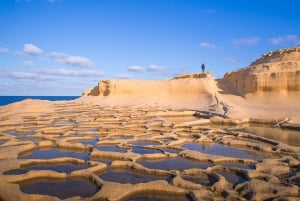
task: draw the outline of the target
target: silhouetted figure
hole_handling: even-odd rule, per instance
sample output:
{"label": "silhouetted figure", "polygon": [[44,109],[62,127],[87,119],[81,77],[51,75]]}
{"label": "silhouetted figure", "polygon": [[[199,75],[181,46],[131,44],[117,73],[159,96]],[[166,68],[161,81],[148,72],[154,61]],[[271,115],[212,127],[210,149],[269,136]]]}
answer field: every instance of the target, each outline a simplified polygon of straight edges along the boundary
{"label": "silhouetted figure", "polygon": [[205,65],[203,64],[201,65],[202,73],[206,72],[205,71]]}

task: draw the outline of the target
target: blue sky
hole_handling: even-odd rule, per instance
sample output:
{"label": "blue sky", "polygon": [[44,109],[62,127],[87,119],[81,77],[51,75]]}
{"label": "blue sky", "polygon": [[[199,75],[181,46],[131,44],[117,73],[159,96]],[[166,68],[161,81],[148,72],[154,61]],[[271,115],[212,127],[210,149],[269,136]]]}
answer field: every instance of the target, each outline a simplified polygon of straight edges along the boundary
{"label": "blue sky", "polygon": [[300,17],[299,13],[300,1],[292,0],[164,0],[0,0],[0,95],[80,95],[84,89],[95,86],[100,79],[168,79],[178,74],[199,72],[202,63],[206,63],[206,69],[212,72],[214,77],[220,78],[227,72],[247,66],[262,54],[269,51],[300,44]]}

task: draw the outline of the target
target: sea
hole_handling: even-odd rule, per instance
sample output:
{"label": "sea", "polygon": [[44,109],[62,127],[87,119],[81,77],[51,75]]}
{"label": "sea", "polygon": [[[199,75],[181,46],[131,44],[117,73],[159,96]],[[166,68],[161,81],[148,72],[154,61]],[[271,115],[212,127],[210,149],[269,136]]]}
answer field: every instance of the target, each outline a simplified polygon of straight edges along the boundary
{"label": "sea", "polygon": [[0,96],[0,106],[3,106],[12,103],[21,101],[27,99],[36,99],[41,100],[58,101],[62,101],[73,100],[78,98],[81,96]]}

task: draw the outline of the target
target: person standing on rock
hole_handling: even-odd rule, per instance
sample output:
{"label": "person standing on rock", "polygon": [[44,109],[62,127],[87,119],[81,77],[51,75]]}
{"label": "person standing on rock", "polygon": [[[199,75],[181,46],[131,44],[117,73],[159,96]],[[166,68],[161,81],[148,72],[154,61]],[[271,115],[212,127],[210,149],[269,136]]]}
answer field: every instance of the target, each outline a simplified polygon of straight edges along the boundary
{"label": "person standing on rock", "polygon": [[205,65],[202,63],[201,67],[202,71],[203,74],[205,71]]}

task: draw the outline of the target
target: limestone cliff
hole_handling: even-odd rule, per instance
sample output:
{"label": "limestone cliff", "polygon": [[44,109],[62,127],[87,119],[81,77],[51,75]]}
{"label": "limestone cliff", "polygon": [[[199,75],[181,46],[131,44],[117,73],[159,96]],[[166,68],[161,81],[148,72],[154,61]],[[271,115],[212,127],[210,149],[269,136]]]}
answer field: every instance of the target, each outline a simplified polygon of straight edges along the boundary
{"label": "limestone cliff", "polygon": [[101,104],[118,105],[131,105],[135,104],[138,105],[142,104],[147,105],[165,105],[189,106],[191,105],[197,107],[201,105],[211,105],[215,99],[216,87],[215,79],[208,73],[202,73],[198,74],[192,74],[179,76],[169,80],[101,80],[96,87],[83,91],[83,98],[86,99],[96,101],[101,101]]}
{"label": "limestone cliff", "polygon": [[84,96],[99,96],[122,95],[160,95],[183,95],[194,95],[208,93],[212,90],[209,86],[214,80],[209,73],[203,73],[199,74],[193,74],[183,75],[175,77],[170,80],[101,80],[95,88],[85,90],[83,93]]}
{"label": "limestone cliff", "polygon": [[200,104],[199,102],[207,104],[213,104],[215,98],[223,98],[224,94],[239,95],[244,97],[248,94],[259,95],[266,95],[275,94],[280,97],[293,96],[297,98],[300,93],[300,46],[282,49],[265,54],[252,63],[247,67],[225,74],[224,78],[216,80],[212,77],[210,73],[205,73],[182,75],[173,78],[169,80],[101,80],[96,87],[84,91],[82,96],[95,96],[113,104],[121,101],[126,102],[141,102],[141,100],[148,100],[143,102],[152,103],[156,102],[161,104],[170,102],[185,105],[191,104],[196,106]]}
{"label": "limestone cliff", "polygon": [[290,48],[282,49],[265,54],[250,65],[249,67],[240,69],[233,72],[227,73],[225,74],[224,79],[225,80],[232,84],[235,89],[242,95],[250,93],[275,93],[286,94],[300,91],[300,46]]}
{"label": "limestone cliff", "polygon": [[102,80],[93,88],[85,90],[79,101],[91,104],[97,104],[105,106],[148,107],[162,108],[167,109],[172,108],[198,110],[234,118],[242,119],[251,117],[254,118],[275,118],[292,117],[293,121],[300,122],[300,117],[299,113],[300,109],[299,101],[300,95],[300,46],[292,48],[283,49],[266,54],[252,63],[249,67],[244,68],[225,74],[224,78],[220,79],[213,78],[210,73],[204,73],[181,75],[168,80]]}

